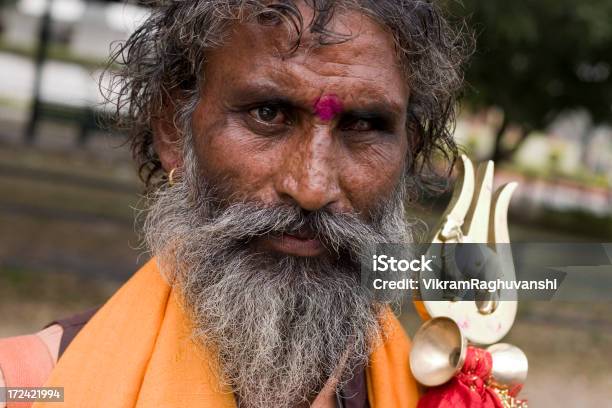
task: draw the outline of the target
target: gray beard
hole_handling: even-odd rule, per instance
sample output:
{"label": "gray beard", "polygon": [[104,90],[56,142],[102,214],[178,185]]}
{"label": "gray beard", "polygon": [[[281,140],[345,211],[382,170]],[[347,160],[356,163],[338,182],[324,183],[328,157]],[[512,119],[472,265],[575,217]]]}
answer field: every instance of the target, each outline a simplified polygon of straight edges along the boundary
{"label": "gray beard", "polygon": [[[339,388],[349,379],[354,369],[366,363],[370,353],[382,338],[380,318],[385,306],[374,299],[372,294],[360,285],[359,257],[378,243],[411,241],[404,211],[404,189],[399,187],[391,200],[380,200],[387,203],[368,215],[370,221],[364,222],[354,214],[332,214],[324,210],[305,214],[298,208],[287,206],[267,207],[251,202],[230,203],[216,196],[199,174],[197,162],[191,149],[186,148],[182,179],[171,187],[162,188],[151,197],[145,216],[143,230],[147,246],[158,260],[166,277],[180,292],[194,327],[194,340],[215,352],[222,378],[234,391],[242,408],[289,408],[312,400],[332,377]],[[255,251],[249,243],[254,238],[297,229],[309,225],[333,256],[322,258],[303,258]]]}

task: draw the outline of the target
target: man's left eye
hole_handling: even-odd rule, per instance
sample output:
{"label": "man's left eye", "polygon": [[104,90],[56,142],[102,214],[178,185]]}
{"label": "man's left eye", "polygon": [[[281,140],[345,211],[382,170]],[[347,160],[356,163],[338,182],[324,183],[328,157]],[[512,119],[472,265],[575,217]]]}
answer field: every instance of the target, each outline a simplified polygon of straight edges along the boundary
{"label": "man's left eye", "polygon": [[262,106],[249,110],[249,114],[256,120],[263,123],[272,125],[277,124],[285,124],[286,120],[285,116],[280,108],[275,106]]}
{"label": "man's left eye", "polygon": [[370,131],[374,128],[373,124],[370,120],[364,119],[357,119],[348,123],[344,126],[343,127],[344,130],[356,131],[361,132]]}

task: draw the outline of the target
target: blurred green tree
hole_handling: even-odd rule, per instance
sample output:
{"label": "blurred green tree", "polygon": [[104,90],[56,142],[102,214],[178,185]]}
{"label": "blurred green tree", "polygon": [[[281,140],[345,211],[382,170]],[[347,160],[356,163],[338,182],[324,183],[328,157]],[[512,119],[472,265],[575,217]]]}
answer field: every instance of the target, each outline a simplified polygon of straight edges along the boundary
{"label": "blurred green tree", "polygon": [[[476,34],[476,50],[467,72],[468,87],[464,100],[474,109],[496,106],[503,110],[504,118],[498,130],[492,159],[499,161],[509,159],[532,129],[542,129],[563,110],[583,108],[589,111],[594,122],[611,121],[612,111],[612,0],[447,0],[450,12],[456,17],[465,18]],[[520,136],[509,147],[502,138],[509,125],[517,126],[521,131]]]}

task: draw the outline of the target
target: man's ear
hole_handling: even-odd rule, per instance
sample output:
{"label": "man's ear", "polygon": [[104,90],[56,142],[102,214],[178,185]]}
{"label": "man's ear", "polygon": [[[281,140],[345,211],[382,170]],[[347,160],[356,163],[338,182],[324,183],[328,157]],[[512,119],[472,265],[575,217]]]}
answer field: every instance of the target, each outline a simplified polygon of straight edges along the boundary
{"label": "man's ear", "polygon": [[167,114],[158,115],[154,118],[152,123],[153,139],[153,146],[161,162],[163,168],[168,174],[172,169],[182,167],[182,138],[181,133],[175,124],[174,119],[174,109],[166,109]]}

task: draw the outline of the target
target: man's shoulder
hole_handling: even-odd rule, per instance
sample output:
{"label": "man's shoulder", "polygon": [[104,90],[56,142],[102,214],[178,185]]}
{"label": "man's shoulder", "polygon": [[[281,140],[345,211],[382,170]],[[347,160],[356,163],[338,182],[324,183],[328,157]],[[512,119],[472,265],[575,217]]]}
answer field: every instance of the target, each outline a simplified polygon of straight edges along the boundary
{"label": "man's shoulder", "polygon": [[69,344],[95,313],[99,308],[93,308],[71,316],[67,318],[57,320],[50,323],[43,329],[38,332],[31,334],[4,338],[0,338],[0,386],[42,386],[46,381],[58,360]]}
{"label": "man's shoulder", "polygon": [[54,324],[34,334],[9,337],[0,339],[0,387],[30,387],[41,386],[45,383],[57,361],[59,346],[63,330],[60,325]]}

